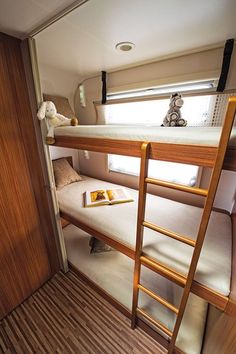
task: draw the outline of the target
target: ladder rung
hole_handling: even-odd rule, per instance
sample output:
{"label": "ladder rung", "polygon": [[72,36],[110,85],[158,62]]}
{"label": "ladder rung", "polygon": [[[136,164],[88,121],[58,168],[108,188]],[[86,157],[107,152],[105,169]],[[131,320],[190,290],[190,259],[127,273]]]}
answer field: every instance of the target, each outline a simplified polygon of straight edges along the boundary
{"label": "ladder rung", "polygon": [[144,292],[155,300],[160,303],[164,306],[166,307],[177,314],[178,314],[178,308],[177,308],[173,305],[164,299],[153,292],[149,289],[140,284],[138,284],[138,288],[142,291]]}
{"label": "ladder rung", "polygon": [[195,247],[196,242],[195,241],[191,239],[169,230],[158,226],[146,221],[143,221],[142,224],[144,226],[155,231],[163,234],[174,239],[184,243],[190,246]]}
{"label": "ladder rung", "polygon": [[208,190],[199,188],[186,186],[179,184],[165,181],[157,179],[147,177],[146,179],[145,177],[145,182],[148,183],[156,185],[173,189],[183,191],[189,193],[206,197],[208,194]]}
{"label": "ladder rung", "polygon": [[144,311],[141,309],[137,307],[136,311],[150,322],[155,326],[166,334],[170,337],[172,336],[172,331],[169,330],[166,326],[159,322],[155,320],[149,315]]}
{"label": "ladder rung", "polygon": [[161,264],[157,263],[157,262],[152,260],[145,256],[141,256],[140,258],[141,264],[145,265],[146,266],[172,281],[174,281],[176,284],[182,286],[180,287],[184,287],[186,283],[186,277]]}

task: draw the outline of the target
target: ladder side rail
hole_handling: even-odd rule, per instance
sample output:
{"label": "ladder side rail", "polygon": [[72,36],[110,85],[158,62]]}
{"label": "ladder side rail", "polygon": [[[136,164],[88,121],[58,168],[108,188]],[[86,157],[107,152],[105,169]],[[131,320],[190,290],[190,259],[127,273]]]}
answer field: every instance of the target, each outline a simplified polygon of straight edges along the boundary
{"label": "ladder side rail", "polygon": [[201,251],[210,216],[215,196],[221,173],[223,165],[225,155],[233,124],[234,119],[236,110],[236,97],[232,97],[229,101],[224,124],[222,130],[217,154],[216,159],[211,176],[208,195],[206,199],[203,211],[202,218],[197,237],[195,250],[194,250],[187,278],[187,281],[183,293],[182,299],[180,304],[179,311],[176,321],[169,347],[168,352],[169,354],[173,353],[174,348],[178,333],[182,320],[194,277]]}
{"label": "ladder side rail", "polygon": [[146,201],[147,185],[145,182],[148,172],[148,167],[150,148],[150,143],[146,142],[141,145],[141,160],[140,167],[139,188],[138,211],[136,237],[135,263],[134,269],[133,290],[132,312],[131,327],[134,330],[136,323],[136,311],[138,303],[138,299],[139,291],[138,285],[140,281],[140,277],[141,263],[140,258],[142,253],[143,237],[143,230],[144,228],[142,224],[145,214]]}

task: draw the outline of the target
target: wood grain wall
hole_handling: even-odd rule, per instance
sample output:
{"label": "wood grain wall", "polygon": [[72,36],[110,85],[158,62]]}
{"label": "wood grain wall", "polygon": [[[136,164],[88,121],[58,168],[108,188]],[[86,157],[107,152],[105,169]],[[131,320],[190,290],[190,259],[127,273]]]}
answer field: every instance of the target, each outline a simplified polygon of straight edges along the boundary
{"label": "wood grain wall", "polygon": [[[35,176],[40,176],[41,167],[38,163],[35,134],[32,122],[32,114],[29,108],[29,101],[20,45],[20,40],[0,34],[0,144],[1,148],[0,157],[0,169],[1,173],[0,182],[0,285],[0,319],[30,295],[47,280],[58,268],[58,256],[54,249],[53,266],[52,268],[46,238],[54,235],[45,235],[41,223],[41,216],[39,210],[40,202],[34,192],[35,185],[40,189],[41,180]],[[32,179],[34,170],[34,181]]]}

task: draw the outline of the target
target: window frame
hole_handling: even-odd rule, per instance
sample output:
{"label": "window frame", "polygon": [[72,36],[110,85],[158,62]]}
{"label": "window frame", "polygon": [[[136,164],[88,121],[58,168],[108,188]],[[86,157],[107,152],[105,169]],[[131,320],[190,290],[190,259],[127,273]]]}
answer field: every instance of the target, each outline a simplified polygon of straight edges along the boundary
{"label": "window frame", "polygon": [[[117,155],[115,154],[106,154],[105,157],[106,161],[105,162],[106,169],[106,173],[108,173],[115,176],[120,175],[124,176],[125,175],[130,177],[128,178],[139,178],[140,174],[140,169],[139,167],[139,172],[136,174],[124,172],[117,171],[115,170],[111,170],[109,167],[109,155]],[[198,170],[196,178],[196,184],[192,187],[200,187],[203,171],[203,167],[201,166],[197,166],[198,168]],[[159,160],[154,160],[157,161]],[[126,156],[125,154],[124,156]]]}

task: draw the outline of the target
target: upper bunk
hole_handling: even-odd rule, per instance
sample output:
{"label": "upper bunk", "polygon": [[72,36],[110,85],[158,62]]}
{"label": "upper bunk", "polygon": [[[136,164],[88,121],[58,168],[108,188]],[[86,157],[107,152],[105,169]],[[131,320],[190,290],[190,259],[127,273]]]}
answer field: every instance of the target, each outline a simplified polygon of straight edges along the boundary
{"label": "upper bunk", "polygon": [[[84,125],[73,127],[59,127],[55,129],[56,146],[92,151],[137,157],[141,157],[141,146],[144,141],[150,142],[150,158],[166,161],[190,164],[194,164],[200,166],[213,167],[214,162],[218,150],[218,146],[222,128],[220,127],[171,127],[149,126],[111,125]],[[233,127],[225,157],[223,168],[229,170],[236,171],[236,127]],[[235,99],[234,105],[236,105]]]}

